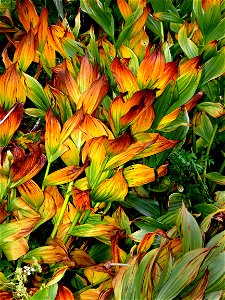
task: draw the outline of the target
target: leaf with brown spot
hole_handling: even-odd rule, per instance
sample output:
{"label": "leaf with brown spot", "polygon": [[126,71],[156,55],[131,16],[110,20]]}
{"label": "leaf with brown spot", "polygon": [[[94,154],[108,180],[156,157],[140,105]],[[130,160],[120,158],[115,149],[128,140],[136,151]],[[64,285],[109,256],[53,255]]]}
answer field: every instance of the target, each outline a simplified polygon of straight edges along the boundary
{"label": "leaf with brown spot", "polygon": [[72,190],[72,192],[73,202],[77,210],[83,212],[91,209],[91,199],[89,190],[84,191],[78,190],[79,189],[73,187]]}
{"label": "leaf with brown spot", "polygon": [[123,171],[124,176],[127,182],[129,187],[134,187],[139,186],[155,181],[155,172],[154,168],[150,168],[149,166],[141,164],[135,164],[125,168]]}
{"label": "leaf with brown spot", "polygon": [[73,251],[70,254],[74,261],[75,261],[77,269],[78,268],[84,268],[90,266],[95,265],[95,263],[86,252],[82,249],[77,249]]}
{"label": "leaf with brown spot", "polygon": [[41,52],[43,51],[46,41],[48,34],[48,10],[44,7],[43,6],[40,16],[39,21],[36,27],[35,28],[35,33],[37,33],[38,43],[38,51]]}
{"label": "leaf with brown spot", "polygon": [[16,0],[16,3],[18,12],[18,16],[20,21],[23,25],[26,31],[28,32],[31,26],[34,28],[35,28],[39,20],[39,18],[34,5],[30,0],[23,0],[21,4],[18,0]]}
{"label": "leaf with brown spot", "polygon": [[105,142],[105,146],[106,152],[108,156],[113,156],[118,154],[122,152],[127,150],[131,144],[132,142],[132,138],[130,134],[131,133],[125,132],[124,134],[117,138],[112,140],[106,140]]}

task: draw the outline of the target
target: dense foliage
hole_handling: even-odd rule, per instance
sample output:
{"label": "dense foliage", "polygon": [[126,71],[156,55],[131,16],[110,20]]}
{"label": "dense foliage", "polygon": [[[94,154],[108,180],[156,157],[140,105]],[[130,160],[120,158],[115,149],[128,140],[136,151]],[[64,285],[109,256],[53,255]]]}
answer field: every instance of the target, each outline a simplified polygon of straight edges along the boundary
{"label": "dense foliage", "polygon": [[191,299],[224,299],[225,281],[225,195],[224,186],[225,150],[224,88],[225,82],[225,0],[149,0],[126,0],[37,1],[12,1],[1,17],[0,24],[1,39],[0,114],[0,299],[83,299],[150,299],[154,300]]}

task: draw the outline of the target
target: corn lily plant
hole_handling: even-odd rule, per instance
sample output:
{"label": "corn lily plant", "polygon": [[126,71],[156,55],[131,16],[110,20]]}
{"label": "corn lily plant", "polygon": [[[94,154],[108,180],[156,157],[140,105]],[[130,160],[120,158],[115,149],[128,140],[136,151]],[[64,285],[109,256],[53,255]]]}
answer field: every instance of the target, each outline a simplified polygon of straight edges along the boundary
{"label": "corn lily plant", "polygon": [[[209,213],[197,221],[187,208],[192,209],[186,198],[179,194],[172,194],[167,203],[171,207],[164,207],[160,201],[149,201],[150,191],[159,185],[168,171],[168,158],[173,149],[179,149],[185,142],[190,127],[193,126],[193,150],[196,154],[204,146],[208,157],[217,130],[223,130],[224,104],[216,101],[204,101],[204,94],[210,94],[210,87],[225,71],[224,33],[223,29],[225,4],[218,1],[193,1],[193,8],[185,8],[178,0],[180,12],[192,16],[185,22],[172,2],[151,1],[151,7],[144,1],[132,1],[118,0],[116,4],[99,1],[80,1],[80,9],[102,27],[99,33],[92,25],[89,31],[81,34],[80,10],[75,18],[75,27],[71,28],[66,18],[62,16],[62,7],[56,6],[61,19],[55,24],[48,24],[48,9],[43,7],[39,15],[32,1],[24,0],[15,2],[21,26],[15,26],[8,10],[0,23],[0,31],[6,33],[8,42],[2,53],[5,70],[0,77],[0,255],[11,266],[15,266],[10,277],[0,268],[0,298],[7,299],[87,299],[210,299],[222,297],[224,286],[224,229],[221,225],[225,215],[224,194],[217,194],[217,202],[209,207]],[[206,161],[201,181],[205,182],[207,178],[219,184],[224,184],[223,171],[207,173],[208,165]],[[48,232],[44,241],[36,243],[35,234],[40,235],[43,228]],[[126,207],[145,214],[132,218],[126,212]],[[24,128],[23,122],[27,117],[33,123]],[[219,225],[217,231],[213,227],[213,219]],[[201,215],[204,209],[199,206],[197,212]],[[121,23],[117,29],[117,23],[119,17]],[[70,284],[64,279],[71,278]],[[211,17],[216,14],[216,21]]]}

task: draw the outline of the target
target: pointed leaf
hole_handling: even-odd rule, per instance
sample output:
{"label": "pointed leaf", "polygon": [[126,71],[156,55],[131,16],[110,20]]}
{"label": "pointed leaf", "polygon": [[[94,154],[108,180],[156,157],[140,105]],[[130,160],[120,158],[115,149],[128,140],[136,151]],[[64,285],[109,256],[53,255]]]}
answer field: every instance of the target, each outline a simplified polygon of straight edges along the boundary
{"label": "pointed leaf", "polygon": [[125,178],[127,182],[129,187],[133,187],[143,185],[153,181],[155,181],[155,172],[154,168],[151,168],[146,165],[139,164],[135,164],[124,169],[123,173]]}

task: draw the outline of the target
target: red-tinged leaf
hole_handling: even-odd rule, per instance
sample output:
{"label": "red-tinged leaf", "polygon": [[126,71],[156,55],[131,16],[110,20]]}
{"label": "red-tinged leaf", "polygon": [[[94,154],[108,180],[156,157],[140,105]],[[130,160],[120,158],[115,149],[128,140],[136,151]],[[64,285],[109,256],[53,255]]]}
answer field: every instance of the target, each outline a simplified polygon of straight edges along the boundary
{"label": "red-tinged leaf", "polygon": [[136,78],[129,68],[121,62],[121,61],[117,56],[113,61],[110,68],[119,86],[120,92],[128,92],[128,97],[132,96],[134,93],[135,92],[139,90],[139,89]]}
{"label": "red-tinged leaf", "polygon": [[132,143],[132,139],[131,135],[127,132],[124,133],[124,134],[117,138],[112,140],[106,140],[105,142],[105,146],[106,152],[108,156],[113,156],[118,154],[122,152],[127,150]]}
{"label": "red-tinged leaf", "polygon": [[[14,261],[18,259],[24,255],[28,252],[29,248],[27,241],[24,237],[22,237],[13,241],[5,243],[5,244],[1,246],[1,249],[6,257],[8,261]],[[16,252],[15,250],[16,248]]]}
{"label": "red-tinged leaf", "polygon": [[139,186],[155,181],[155,172],[154,168],[151,168],[146,165],[139,164],[135,164],[124,169],[123,173],[125,178],[127,182],[129,187],[134,187]]}
{"label": "red-tinged leaf", "polygon": [[53,49],[59,53],[60,53],[61,56],[69,59],[69,57],[64,49],[63,50],[62,44],[62,40],[66,33],[65,30],[66,29],[62,27],[64,26],[55,25],[51,25],[48,32],[48,40],[49,44]]}
{"label": "red-tinged leaf", "polygon": [[128,3],[124,0],[117,0],[117,4],[120,11],[120,12],[125,20],[132,14],[132,10]]}
{"label": "red-tinged leaf", "polygon": [[7,112],[8,113],[4,112],[3,108],[0,109],[0,146],[2,147],[7,146],[21,122],[23,114],[23,104],[21,103],[17,103]]}
{"label": "red-tinged leaf", "polygon": [[23,39],[22,39],[16,47],[16,50],[14,55],[13,62],[17,62],[18,64],[19,69],[25,72],[33,61],[35,57],[36,48],[34,38],[34,33],[33,29],[30,29]]}
{"label": "red-tinged leaf", "polygon": [[0,240],[0,245],[4,244],[5,243],[14,241],[22,237],[25,237],[30,234],[33,229],[35,225],[38,221],[40,219],[36,218],[25,218],[25,219],[17,221],[14,220],[13,222],[2,224],[0,224],[0,233],[1,231]]}
{"label": "red-tinged leaf", "polygon": [[139,253],[146,253],[151,246],[154,241],[156,234],[155,232],[150,232],[152,233],[145,234],[144,238],[142,240],[138,246],[137,251]]}
{"label": "red-tinged leaf", "polygon": [[15,160],[14,161],[10,168],[12,173],[12,182],[11,187],[15,187],[27,181],[37,174],[42,168],[44,165],[46,161],[45,157],[41,152],[40,146],[36,144],[37,145],[33,145],[33,147],[32,151],[28,154],[27,154],[22,157]]}
{"label": "red-tinged leaf", "polygon": [[177,78],[178,74],[178,69],[177,62],[169,62],[165,64],[165,68],[163,73],[162,75],[156,83],[155,82],[154,88],[160,89],[159,90],[156,94],[158,98],[160,96],[168,84],[169,82],[173,80],[175,82]]}
{"label": "red-tinged leaf", "polygon": [[18,186],[18,190],[21,195],[22,198],[26,200],[26,202],[30,205],[35,209],[38,209],[42,204],[44,200],[44,195],[42,191],[38,185],[32,180],[31,179]]}
{"label": "red-tinged leaf", "polygon": [[34,4],[29,0],[23,0],[21,4],[20,3],[18,0],[16,2],[18,13],[19,19],[20,21],[23,25],[26,31],[28,32],[32,25],[32,28],[35,28],[39,20]]}
{"label": "red-tinged leaf", "polygon": [[108,90],[108,80],[106,76],[102,75],[101,77],[97,79],[91,84],[90,88],[83,93],[81,95],[77,104],[77,108],[79,108],[83,107],[84,114],[85,113],[92,114],[95,110],[104,96],[107,94]]}
{"label": "red-tinged leaf", "polygon": [[78,109],[75,114],[71,117],[64,123],[60,137],[60,143],[62,143],[69,137],[72,132],[80,126],[84,118],[83,110],[82,109]]}
{"label": "red-tinged leaf", "polygon": [[41,13],[38,24],[37,25],[35,28],[35,33],[37,33],[38,41],[38,51],[42,52],[44,48],[48,34],[48,10],[44,7],[43,6]]}
{"label": "red-tinged leaf", "polygon": [[[109,159],[106,165],[104,170],[113,169],[124,164],[140,154],[142,152],[143,152],[146,147],[148,147],[149,144],[145,142],[136,142],[129,147],[123,152],[116,155]],[[152,141],[149,142],[152,143]]]}
{"label": "red-tinged leaf", "polygon": [[205,11],[210,8],[211,8],[217,4],[221,5],[221,1],[219,0],[202,0],[202,7],[204,11]]}
{"label": "red-tinged leaf", "polygon": [[147,143],[148,142],[150,143],[151,141],[151,145],[150,145],[144,149],[143,150],[140,154],[135,155],[135,159],[137,159],[147,157],[164,151],[171,148],[175,147],[178,141],[174,140],[169,140],[162,136],[158,134],[154,133],[139,133],[135,135],[135,137],[138,142],[143,142]]}
{"label": "red-tinged leaf", "polygon": [[81,237],[97,237],[102,236],[110,238],[111,237],[120,229],[115,225],[113,224],[94,224],[96,225],[88,224],[83,224],[77,226],[72,230],[71,235]]}
{"label": "red-tinged leaf", "polygon": [[168,170],[168,163],[163,165],[162,165],[156,170],[157,172],[157,176],[160,177],[165,176],[167,174]]}
{"label": "red-tinged leaf", "polygon": [[2,223],[9,215],[6,211],[6,210],[1,207],[0,208],[0,223]]}
{"label": "red-tinged leaf", "polygon": [[110,139],[113,139],[114,137],[112,133],[105,124],[98,119],[88,114],[86,114],[83,121],[82,126],[81,124],[80,129],[82,132],[82,137],[87,141],[95,137],[106,136]]}
{"label": "red-tinged leaf", "polygon": [[91,209],[91,199],[89,190],[83,191],[77,189],[73,187],[72,190],[72,192],[73,202],[77,210],[82,212]]}
{"label": "red-tinged leaf", "polygon": [[48,158],[49,159],[58,149],[60,145],[60,141],[61,127],[59,122],[56,117],[51,108],[49,108],[45,116],[46,125],[45,136],[45,144],[46,154]]}
{"label": "red-tinged leaf", "polygon": [[8,69],[13,63],[11,59],[9,58],[8,54],[8,50],[9,44],[7,44],[3,50],[2,53],[2,60],[5,66],[5,69]]}
{"label": "red-tinged leaf", "polygon": [[125,128],[134,123],[135,118],[142,112],[144,108],[144,104],[142,100],[142,102],[138,104],[140,105],[136,105],[130,108],[130,109],[126,114],[121,117],[120,122],[122,128],[125,127]]}
{"label": "red-tinged leaf", "polygon": [[65,286],[64,286],[60,284],[59,283],[58,288],[57,294],[55,300],[73,300],[75,299],[73,295],[73,294],[70,289]]}
{"label": "red-tinged leaf", "polygon": [[155,118],[155,112],[153,107],[152,106],[148,106],[142,110],[136,119],[132,122],[131,129],[132,134],[135,134],[141,132],[147,131],[151,126]]}
{"label": "red-tinged leaf", "polygon": [[119,170],[114,176],[109,179],[104,180],[95,188],[93,189],[91,194],[93,201],[98,202],[110,201],[108,202],[116,201],[123,201],[128,192],[128,186],[123,176],[122,171],[123,170]]}
{"label": "red-tinged leaf", "polygon": [[47,186],[50,185],[59,185],[70,182],[70,181],[74,180],[84,171],[87,166],[87,163],[85,163],[82,167],[76,166],[69,166],[58,170],[48,175],[45,179],[43,183],[43,185]]}
{"label": "red-tinged leaf", "polygon": [[25,102],[26,98],[26,97],[22,84],[21,79],[18,73],[17,68],[17,64],[13,64],[1,75],[0,76],[0,87],[1,91],[0,96],[0,107],[4,106],[5,109],[11,109],[12,107],[16,102],[16,101],[21,102]]}
{"label": "red-tinged leaf", "polygon": [[157,82],[162,76],[164,72],[165,67],[165,63],[164,56],[163,56],[161,48],[158,47],[153,53],[146,56],[140,65],[137,75],[137,79],[140,89],[147,88],[148,88],[156,84]]}
{"label": "red-tinged leaf", "polygon": [[5,300],[13,300],[14,298],[14,297],[12,292],[4,291],[0,291],[0,299]]}
{"label": "red-tinged leaf", "polygon": [[95,67],[94,69],[88,57],[86,53],[80,60],[80,68],[79,73],[77,77],[77,82],[81,93],[85,92],[98,77],[99,73],[97,72]]}

